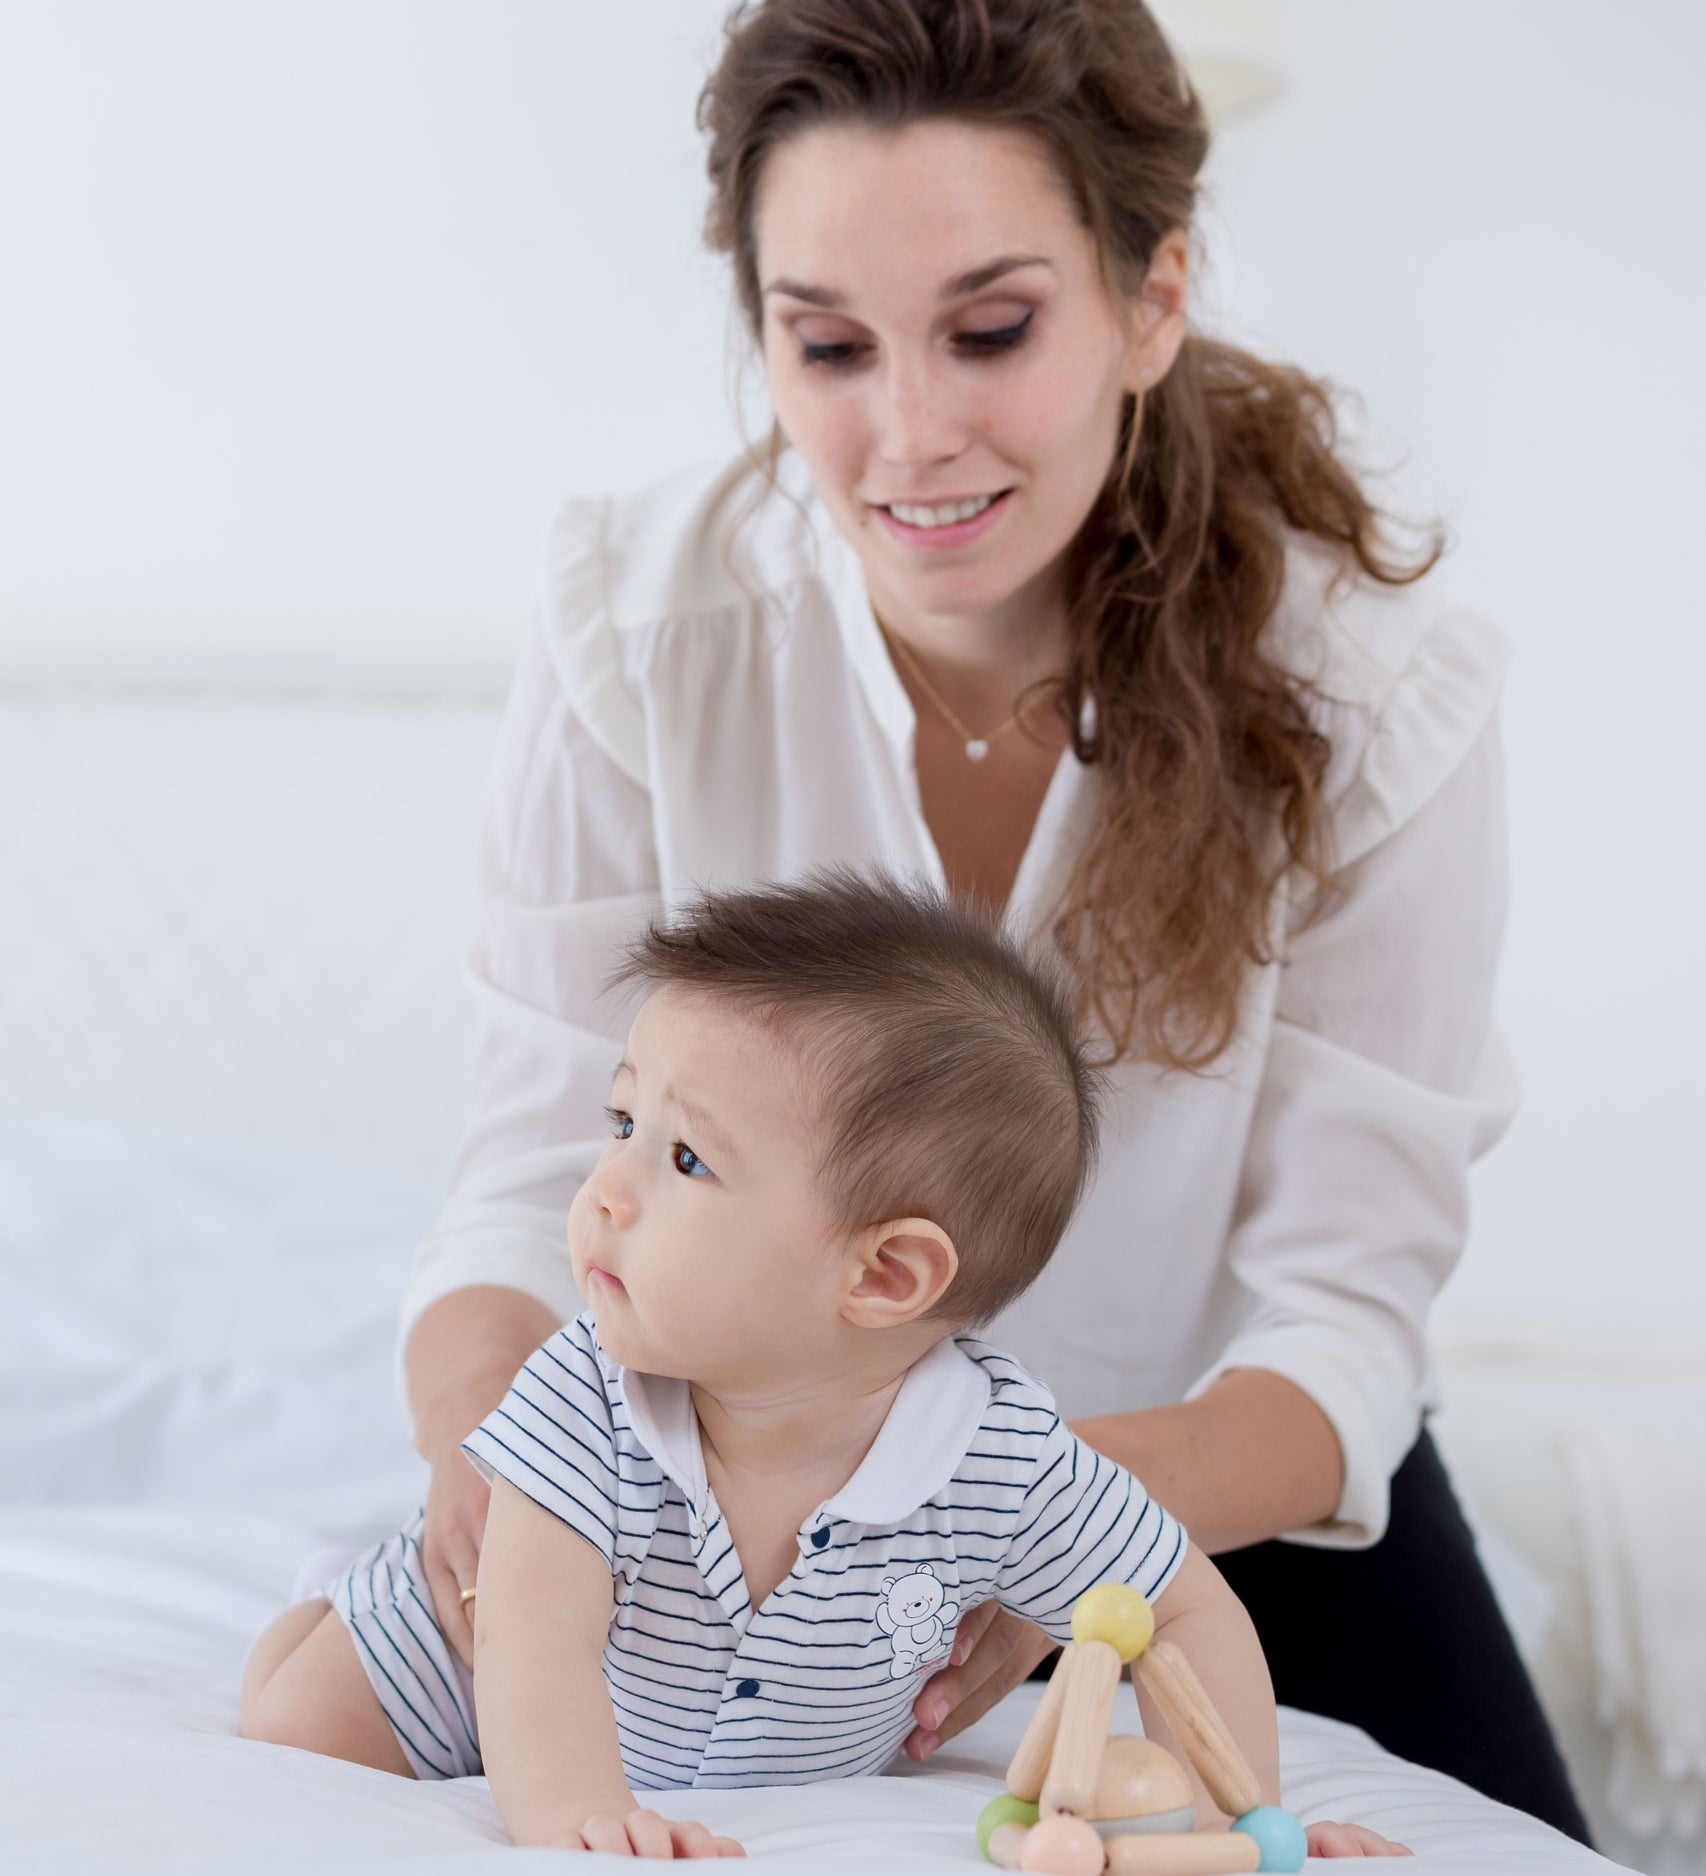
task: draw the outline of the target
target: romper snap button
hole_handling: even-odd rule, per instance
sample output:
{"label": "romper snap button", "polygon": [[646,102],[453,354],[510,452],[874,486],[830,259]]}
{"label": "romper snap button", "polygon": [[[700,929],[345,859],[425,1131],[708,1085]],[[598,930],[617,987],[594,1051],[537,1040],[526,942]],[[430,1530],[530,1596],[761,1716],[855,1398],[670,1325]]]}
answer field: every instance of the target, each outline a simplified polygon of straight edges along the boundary
{"label": "romper snap button", "polygon": [[812,1533],[811,1541],[815,1549],[822,1549],[829,1541],[830,1534],[827,1527],[820,1527]]}
{"label": "romper snap button", "polygon": [[746,1678],[739,1682],[736,1689],[737,1696],[743,1698],[751,1698],[757,1696],[760,1690],[760,1684],[756,1679]]}

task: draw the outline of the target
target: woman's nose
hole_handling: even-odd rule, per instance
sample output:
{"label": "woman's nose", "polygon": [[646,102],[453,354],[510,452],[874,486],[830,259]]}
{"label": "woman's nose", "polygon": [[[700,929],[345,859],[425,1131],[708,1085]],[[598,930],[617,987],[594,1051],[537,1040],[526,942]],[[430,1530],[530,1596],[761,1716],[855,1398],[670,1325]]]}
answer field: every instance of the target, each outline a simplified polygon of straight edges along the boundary
{"label": "woman's nose", "polygon": [[951,460],[960,454],[966,443],[965,427],[955,407],[953,389],[929,363],[890,360],[875,377],[873,428],[877,452],[889,463],[907,466]]}

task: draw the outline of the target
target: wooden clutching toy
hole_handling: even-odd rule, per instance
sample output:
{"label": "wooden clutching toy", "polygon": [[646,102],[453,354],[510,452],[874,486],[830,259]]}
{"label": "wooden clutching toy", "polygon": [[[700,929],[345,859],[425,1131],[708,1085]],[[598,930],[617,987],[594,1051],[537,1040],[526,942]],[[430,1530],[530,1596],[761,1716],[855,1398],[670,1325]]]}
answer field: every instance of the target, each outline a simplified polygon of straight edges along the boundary
{"label": "wooden clutching toy", "polygon": [[[1302,1869],[1307,1847],[1302,1825],[1287,1810],[1262,1805],[1257,1780],[1182,1652],[1170,1642],[1150,1646],[1155,1625],[1147,1599],[1126,1584],[1108,1583],[1086,1592],[1073,1607],[1072,1634],[1007,1771],[1007,1793],[991,1801],[978,1821],[979,1845],[987,1859],[1003,1868],[1056,1876],[1232,1876],[1242,1872],[1295,1872]],[[1108,1734],[1122,1666],[1129,1662],[1143,1681],[1215,1804],[1235,1820],[1228,1832],[1197,1832],[1190,1784],[1172,1755],[1148,1739]]]}

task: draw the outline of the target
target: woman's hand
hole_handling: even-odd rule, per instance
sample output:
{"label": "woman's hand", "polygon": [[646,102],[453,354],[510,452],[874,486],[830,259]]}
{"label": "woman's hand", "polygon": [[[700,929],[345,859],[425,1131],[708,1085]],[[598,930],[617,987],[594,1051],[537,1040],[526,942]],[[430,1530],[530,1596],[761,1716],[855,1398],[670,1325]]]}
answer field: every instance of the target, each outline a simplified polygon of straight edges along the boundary
{"label": "woman's hand", "polygon": [[427,1455],[431,1468],[421,1545],[428,1583],[441,1630],[466,1666],[473,1668],[473,1603],[463,1599],[462,1591],[475,1585],[491,1489],[453,1440],[440,1445]]}
{"label": "woman's hand", "polygon": [[920,1762],[995,1706],[1007,1694],[1027,1678],[1032,1668],[1057,1644],[1038,1627],[1001,1609],[994,1601],[973,1608],[959,1623],[949,1666],[931,1677],[914,1701],[915,1728],[903,1743],[908,1756]]}
{"label": "woman's hand", "polygon": [[560,1326],[553,1312],[531,1295],[490,1284],[449,1292],[427,1307],[413,1325],[404,1352],[417,1449],[432,1469],[421,1545],[428,1581],[441,1629],[465,1664],[473,1667],[472,1604],[462,1601],[462,1591],[475,1585],[490,1490],[460,1450],[460,1442],[497,1406],[526,1358]]}
{"label": "woman's hand", "polygon": [[1375,1856],[1408,1856],[1412,1854],[1408,1847],[1391,1841],[1365,1827],[1324,1821],[1306,1827],[1307,1855],[1313,1858]]}
{"label": "woman's hand", "polygon": [[636,1809],[624,1816],[602,1814],[587,1818],[580,1830],[554,1847],[602,1852],[615,1855],[664,1859],[744,1857],[744,1848],[733,1839],[714,1836],[702,1823],[668,1820],[652,1810]]}

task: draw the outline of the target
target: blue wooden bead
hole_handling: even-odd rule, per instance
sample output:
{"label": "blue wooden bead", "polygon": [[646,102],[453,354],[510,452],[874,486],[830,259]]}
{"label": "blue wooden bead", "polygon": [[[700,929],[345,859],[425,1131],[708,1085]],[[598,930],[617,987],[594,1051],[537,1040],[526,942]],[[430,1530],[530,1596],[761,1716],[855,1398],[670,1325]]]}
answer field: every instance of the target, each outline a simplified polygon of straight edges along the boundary
{"label": "blue wooden bead", "polygon": [[1303,1826],[1290,1811],[1274,1806],[1259,1806],[1244,1814],[1233,1823],[1232,1828],[1254,1838],[1260,1852],[1260,1871],[1294,1873],[1303,1869],[1307,1854],[1307,1841]]}

